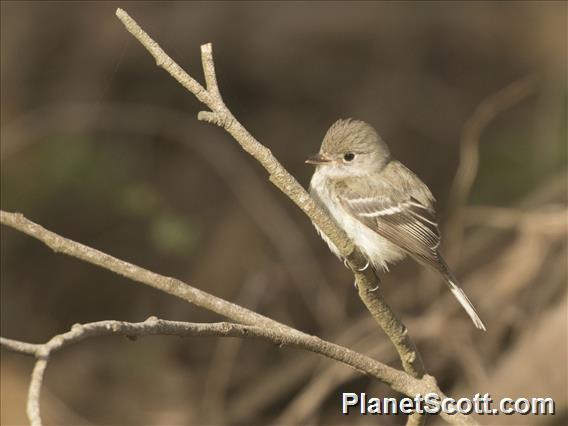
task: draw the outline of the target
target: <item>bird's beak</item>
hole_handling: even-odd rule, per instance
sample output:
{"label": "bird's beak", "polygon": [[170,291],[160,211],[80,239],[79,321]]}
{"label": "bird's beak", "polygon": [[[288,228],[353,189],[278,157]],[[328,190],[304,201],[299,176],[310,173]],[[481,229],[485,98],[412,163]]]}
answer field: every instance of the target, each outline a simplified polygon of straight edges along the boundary
{"label": "bird's beak", "polygon": [[320,153],[318,153],[309,157],[309,158],[304,162],[308,164],[321,165],[328,164],[332,162],[333,161],[329,158],[325,156]]}

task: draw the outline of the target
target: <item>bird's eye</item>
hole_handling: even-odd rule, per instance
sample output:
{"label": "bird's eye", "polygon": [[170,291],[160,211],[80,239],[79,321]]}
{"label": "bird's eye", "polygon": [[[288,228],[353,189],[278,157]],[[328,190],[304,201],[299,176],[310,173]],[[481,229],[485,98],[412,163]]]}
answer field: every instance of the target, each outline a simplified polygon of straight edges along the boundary
{"label": "bird's eye", "polygon": [[349,153],[344,154],[344,161],[348,162],[352,161],[355,157],[355,154],[351,152],[347,152]]}

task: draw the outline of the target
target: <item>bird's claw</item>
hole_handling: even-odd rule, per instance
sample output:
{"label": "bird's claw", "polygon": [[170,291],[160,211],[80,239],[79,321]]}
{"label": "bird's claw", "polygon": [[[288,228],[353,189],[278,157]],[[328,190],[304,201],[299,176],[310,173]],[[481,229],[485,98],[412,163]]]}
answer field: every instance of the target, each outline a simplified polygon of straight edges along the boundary
{"label": "bird's claw", "polygon": [[[362,272],[366,270],[367,270],[370,265],[370,262],[367,258],[367,261],[364,267],[360,268],[355,268],[355,271],[358,272]],[[347,259],[345,258],[344,257],[343,262],[345,267],[349,269],[353,270],[350,266]],[[354,284],[354,286],[357,290],[359,289],[357,283],[356,279],[353,284]],[[371,291],[375,291],[378,289],[378,285],[376,288]]]}
{"label": "bird's claw", "polygon": [[362,272],[366,270],[369,267],[370,263],[368,259],[366,263],[366,264],[363,268],[359,269],[357,269],[358,272]]}
{"label": "bird's claw", "polygon": [[[361,269],[356,269],[357,272],[362,272],[369,268],[370,263],[368,259],[364,267],[360,268]],[[351,269],[351,267],[350,267],[347,259],[343,259],[344,266],[349,269]]]}
{"label": "bird's claw", "polygon": [[374,292],[378,290],[379,289],[379,285],[377,285],[377,286],[367,291],[371,292]]}

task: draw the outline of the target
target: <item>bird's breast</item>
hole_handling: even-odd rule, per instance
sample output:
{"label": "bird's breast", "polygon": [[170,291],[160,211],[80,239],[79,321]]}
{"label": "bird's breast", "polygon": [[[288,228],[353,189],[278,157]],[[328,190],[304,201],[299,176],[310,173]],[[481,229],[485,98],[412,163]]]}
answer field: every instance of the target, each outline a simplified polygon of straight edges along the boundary
{"label": "bird's breast", "polygon": [[[321,173],[317,170],[313,176],[310,185],[310,190],[316,201],[322,205],[353,242],[362,252],[365,256],[375,267],[387,270],[387,263],[391,263],[400,260],[405,256],[405,252],[397,246],[381,236],[374,230],[361,223],[357,218],[344,208],[333,188],[333,184],[325,174]],[[316,226],[320,235],[329,246],[331,250],[336,256],[341,257],[335,245]]]}

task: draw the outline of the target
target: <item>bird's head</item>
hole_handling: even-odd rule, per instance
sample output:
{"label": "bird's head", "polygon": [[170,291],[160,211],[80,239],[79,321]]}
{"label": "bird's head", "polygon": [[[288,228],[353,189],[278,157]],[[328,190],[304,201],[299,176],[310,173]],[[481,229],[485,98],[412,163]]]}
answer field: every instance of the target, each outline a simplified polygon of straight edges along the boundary
{"label": "bird's head", "polygon": [[358,176],[380,171],[390,159],[390,152],[386,144],[369,124],[358,120],[349,119],[336,121],[329,129],[324,138],[319,152],[307,159],[306,163],[315,165],[319,168],[325,168],[327,173],[339,176]]}

